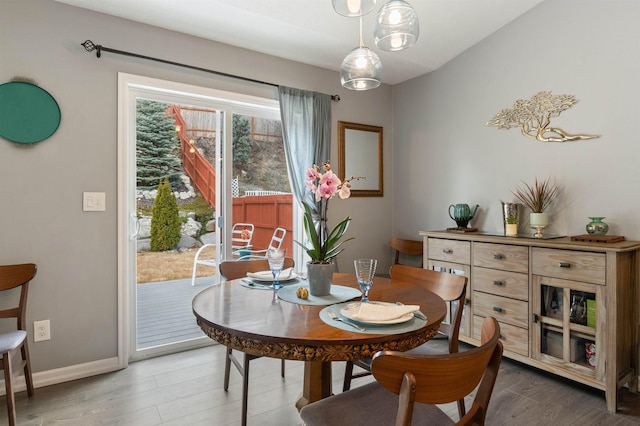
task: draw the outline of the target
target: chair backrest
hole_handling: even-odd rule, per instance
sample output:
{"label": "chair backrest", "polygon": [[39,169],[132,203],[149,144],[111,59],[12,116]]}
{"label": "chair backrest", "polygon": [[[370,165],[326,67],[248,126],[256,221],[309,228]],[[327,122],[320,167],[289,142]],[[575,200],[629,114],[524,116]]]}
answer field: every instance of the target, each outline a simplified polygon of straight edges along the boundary
{"label": "chair backrest", "polygon": [[254,229],[254,225],[246,223],[235,223],[232,228],[232,248],[234,251],[240,249],[251,246],[251,242],[253,237]]}
{"label": "chair backrest", "polygon": [[[253,260],[231,261],[224,261],[219,264],[220,274],[228,280],[236,279],[246,277],[247,272],[257,272],[271,270],[267,259],[251,259]],[[284,262],[283,269],[291,268],[295,266],[295,261],[291,258],[287,257]]]}
{"label": "chair backrest", "polygon": [[[394,264],[399,264],[399,257],[401,253],[412,256],[423,256],[423,241],[394,238],[391,238],[389,241],[390,246],[395,250],[395,257]],[[422,266],[422,260],[421,258],[420,266]]]}
{"label": "chair backrest", "polygon": [[439,332],[447,335],[449,340],[449,352],[454,353],[458,351],[458,343],[459,331],[462,320],[463,309],[466,295],[467,277],[438,271],[398,264],[391,267],[390,272],[392,280],[406,281],[418,284],[423,287],[431,291],[439,296],[450,305],[451,318],[449,323],[441,323]]}
{"label": "chair backrest", "polygon": [[422,355],[389,351],[378,352],[372,359],[372,372],[375,378],[383,387],[399,395],[399,402],[396,425],[410,425],[415,401],[428,404],[443,404],[459,400],[468,395],[479,385],[472,407],[456,425],[483,424],[497,375],[502,355],[503,347],[499,339],[500,329],[496,318],[489,317],[483,321],[481,336],[481,346],[470,350],[454,354],[432,355]]}
{"label": "chair backrest", "polygon": [[26,307],[29,283],[37,273],[37,266],[31,262],[26,264],[4,265],[0,266],[0,291],[9,290],[21,286],[20,298],[17,307],[7,308],[0,310],[0,318],[17,318],[17,328],[21,330],[27,330],[26,325]]}
{"label": "chair backrest", "polygon": [[273,234],[272,238],[268,247],[267,250],[279,250],[282,244],[287,232],[285,229],[281,228],[276,228]]}

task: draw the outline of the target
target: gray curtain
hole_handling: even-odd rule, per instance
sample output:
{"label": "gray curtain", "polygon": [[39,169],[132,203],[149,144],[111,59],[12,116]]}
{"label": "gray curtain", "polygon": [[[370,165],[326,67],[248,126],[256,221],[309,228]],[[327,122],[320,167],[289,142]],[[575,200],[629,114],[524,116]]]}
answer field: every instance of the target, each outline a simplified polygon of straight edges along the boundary
{"label": "gray curtain", "polygon": [[[285,152],[289,177],[295,199],[299,202],[305,201],[312,209],[313,216],[316,227],[320,216],[320,209],[326,209],[326,203],[316,203],[312,194],[306,189],[305,182],[306,169],[315,164],[320,165],[324,162],[329,160],[331,139],[331,99],[330,95],[287,87],[279,86],[279,97]],[[322,224],[322,231],[326,236],[326,224]],[[321,216],[326,218],[326,212]]]}

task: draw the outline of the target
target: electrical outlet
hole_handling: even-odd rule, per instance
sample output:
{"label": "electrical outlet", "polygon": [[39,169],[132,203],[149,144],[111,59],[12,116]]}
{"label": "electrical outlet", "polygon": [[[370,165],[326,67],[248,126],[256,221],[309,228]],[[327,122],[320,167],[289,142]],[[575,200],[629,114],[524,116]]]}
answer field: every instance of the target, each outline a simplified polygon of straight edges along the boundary
{"label": "electrical outlet", "polygon": [[40,321],[34,321],[34,342],[49,340],[51,339],[50,330],[50,320],[42,320]]}

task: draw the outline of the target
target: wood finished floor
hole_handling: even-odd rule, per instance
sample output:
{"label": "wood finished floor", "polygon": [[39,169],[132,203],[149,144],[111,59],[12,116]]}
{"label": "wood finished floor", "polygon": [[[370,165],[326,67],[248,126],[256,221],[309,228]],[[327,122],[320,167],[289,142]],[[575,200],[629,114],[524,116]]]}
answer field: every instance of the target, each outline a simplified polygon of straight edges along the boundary
{"label": "wood finished floor", "polygon": [[[222,390],[224,347],[215,345],[208,347],[132,363],[127,369],[103,375],[36,389],[35,397],[27,398],[25,391],[17,394],[18,425],[132,425],[136,426],[159,425],[211,425],[220,426],[240,424],[241,381],[236,371],[232,370],[231,385],[228,392]],[[487,425],[640,425],[640,396],[621,389],[619,413],[613,414],[607,413],[603,393],[516,363],[507,359],[503,359],[487,417]],[[301,421],[294,404],[300,394],[302,383],[303,363],[288,360],[285,380],[280,377],[278,359],[261,358],[251,362],[249,400],[249,425],[301,425]],[[343,362],[333,363],[334,393],[342,389]],[[3,408],[0,412],[0,425],[8,424]],[[353,381],[356,386],[370,380],[366,378]],[[1,408],[6,406],[5,397],[0,397]],[[453,405],[445,408],[455,412]]]}

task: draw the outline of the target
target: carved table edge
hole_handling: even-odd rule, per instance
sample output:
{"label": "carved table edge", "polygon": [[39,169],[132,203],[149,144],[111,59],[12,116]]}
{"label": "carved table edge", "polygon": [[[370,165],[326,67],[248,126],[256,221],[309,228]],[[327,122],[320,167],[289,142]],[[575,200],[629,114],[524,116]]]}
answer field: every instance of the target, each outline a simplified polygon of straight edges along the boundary
{"label": "carved table edge", "polygon": [[280,342],[269,342],[261,340],[241,337],[215,328],[198,320],[198,325],[207,336],[228,348],[238,350],[251,355],[262,356],[291,360],[310,361],[349,361],[370,358],[378,351],[399,351],[403,352],[416,347],[426,342],[437,334],[438,327],[388,342],[356,344],[315,345],[305,345]]}

